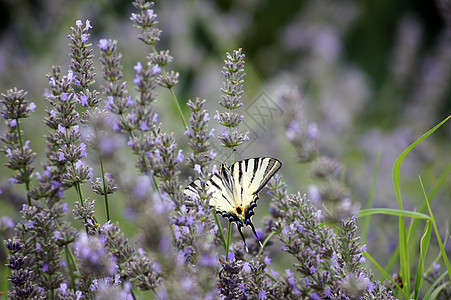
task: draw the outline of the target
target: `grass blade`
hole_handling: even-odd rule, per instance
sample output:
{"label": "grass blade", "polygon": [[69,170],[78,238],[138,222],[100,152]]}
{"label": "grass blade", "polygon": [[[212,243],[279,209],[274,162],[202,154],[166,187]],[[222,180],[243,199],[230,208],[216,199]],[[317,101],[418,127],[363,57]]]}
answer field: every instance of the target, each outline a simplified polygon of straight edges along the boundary
{"label": "grass blade", "polygon": [[420,253],[418,265],[418,268],[416,277],[414,295],[414,299],[418,299],[419,294],[419,290],[423,281],[424,264],[429,244],[432,231],[432,227],[431,226],[430,221],[427,221],[425,227],[424,232],[421,239],[420,248]]}
{"label": "grass blade", "polygon": [[[440,237],[440,236],[430,205],[427,197],[425,194],[426,201],[428,208],[431,220],[439,246],[441,253],[442,258],[447,269],[448,275],[451,281],[451,268],[450,263],[448,259],[447,254],[444,248],[444,246]],[[422,181],[420,176],[420,182],[424,193],[424,189]]]}
{"label": "grass blade", "polygon": [[367,209],[359,211],[357,215],[358,218],[371,215],[378,214],[391,215],[403,217],[407,217],[420,219],[424,219],[428,220],[431,218],[427,215],[422,213],[411,211],[395,209],[385,208],[374,208],[372,209]]}
{"label": "grass blade", "polygon": [[[393,181],[395,193],[399,208],[401,210],[403,209],[402,202],[400,184],[400,170],[401,164],[407,155],[411,151],[419,144],[434,132],[446,122],[451,116],[451,115],[445,119],[433,128],[427,132],[419,138],[406,149],[400,155],[395,162],[393,169]],[[408,295],[410,292],[410,267],[408,245],[408,239],[406,233],[404,218],[403,216],[399,216],[399,238],[400,254],[401,276],[405,279],[405,283],[404,290]]]}

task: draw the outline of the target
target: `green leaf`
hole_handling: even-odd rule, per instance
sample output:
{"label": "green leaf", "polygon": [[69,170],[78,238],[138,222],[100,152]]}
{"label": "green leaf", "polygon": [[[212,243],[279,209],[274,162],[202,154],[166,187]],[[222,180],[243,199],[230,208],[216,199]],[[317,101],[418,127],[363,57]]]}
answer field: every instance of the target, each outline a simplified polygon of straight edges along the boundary
{"label": "green leaf", "polygon": [[377,214],[381,214],[398,216],[415,218],[420,219],[425,219],[429,220],[431,218],[427,215],[422,213],[411,211],[401,210],[397,209],[383,208],[371,208],[373,209],[368,209],[362,210],[358,212],[357,217],[362,217]]}

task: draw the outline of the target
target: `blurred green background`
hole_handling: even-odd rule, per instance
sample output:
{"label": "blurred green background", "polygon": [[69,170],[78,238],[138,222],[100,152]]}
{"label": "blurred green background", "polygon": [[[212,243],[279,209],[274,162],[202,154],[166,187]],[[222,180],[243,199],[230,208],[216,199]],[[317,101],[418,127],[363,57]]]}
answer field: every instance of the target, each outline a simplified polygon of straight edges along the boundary
{"label": "blurred green background", "polygon": [[[374,206],[397,208],[391,176],[394,160],[412,142],[447,116],[451,107],[450,87],[451,69],[451,5],[444,0],[431,1],[383,0],[355,1],[296,1],[288,0],[270,1],[186,1],[166,0],[157,2],[154,8],[159,17],[159,28],[163,30],[158,50],[170,49],[175,61],[169,67],[180,73],[180,82],[176,89],[178,99],[187,117],[186,100],[198,97],[208,99],[208,107],[212,120],[218,105],[222,83],[221,71],[225,53],[241,47],[246,55],[245,102],[245,117],[263,93],[271,105],[278,107],[278,92],[286,86],[297,87],[301,91],[307,121],[317,123],[320,132],[319,147],[322,154],[340,159],[346,168],[346,183],[351,188],[353,201],[366,206],[377,156],[381,157],[375,192]],[[44,75],[50,72],[52,65],[60,65],[66,71],[69,64],[67,35],[77,19],[90,20],[93,27],[91,38],[95,51],[97,82],[100,86],[103,81],[98,61],[97,42],[102,38],[115,38],[123,55],[124,77],[130,83],[134,76],[133,66],[139,61],[144,61],[149,50],[136,39],[137,32],[129,20],[130,13],[135,12],[130,1],[1,0],[0,5],[0,90],[4,93],[8,88],[17,87],[28,91],[30,100],[38,105],[35,115],[24,123],[25,136],[43,160],[45,127],[42,123],[46,104],[43,96],[47,83]],[[413,210],[421,205],[423,198],[417,175],[421,175],[429,192],[451,160],[450,147],[451,124],[446,125],[412,152],[404,162],[401,171],[404,207]],[[238,158],[273,154],[285,164],[281,172],[289,186],[289,192],[307,193],[311,182],[307,167],[296,163],[296,152],[287,141],[280,119],[284,115],[282,110],[277,116],[267,118],[263,127],[248,121],[247,127],[255,133],[252,144],[240,153]],[[382,265],[397,243],[397,218],[378,216],[372,219],[368,247]],[[180,147],[187,149],[179,121],[170,122],[178,116],[167,91],[161,89],[157,107],[164,129],[175,132]],[[443,234],[451,209],[451,186],[448,178],[432,205]],[[13,215],[13,204],[2,204],[2,215]],[[3,167],[0,177],[3,183],[11,174]],[[7,162],[2,155],[0,163]]]}

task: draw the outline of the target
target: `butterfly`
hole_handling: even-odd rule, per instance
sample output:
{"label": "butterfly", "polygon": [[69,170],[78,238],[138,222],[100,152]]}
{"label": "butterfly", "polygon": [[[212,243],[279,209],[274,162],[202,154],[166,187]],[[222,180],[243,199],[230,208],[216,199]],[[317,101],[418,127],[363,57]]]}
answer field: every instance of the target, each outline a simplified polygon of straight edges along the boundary
{"label": "butterfly", "polygon": [[[248,250],[247,245],[241,229],[246,225],[250,226],[254,235],[261,245],[253,224],[252,219],[259,198],[258,194],[277,171],[281,168],[282,164],[279,160],[267,157],[262,157],[258,158],[251,158],[233,163],[230,167],[222,163],[218,172],[213,174],[210,179],[206,182],[207,192],[212,194],[209,203],[216,211],[220,215],[236,225],[243,241],[247,252]],[[193,199],[199,198],[199,194],[201,190],[201,183],[198,178],[184,189],[184,194]]]}

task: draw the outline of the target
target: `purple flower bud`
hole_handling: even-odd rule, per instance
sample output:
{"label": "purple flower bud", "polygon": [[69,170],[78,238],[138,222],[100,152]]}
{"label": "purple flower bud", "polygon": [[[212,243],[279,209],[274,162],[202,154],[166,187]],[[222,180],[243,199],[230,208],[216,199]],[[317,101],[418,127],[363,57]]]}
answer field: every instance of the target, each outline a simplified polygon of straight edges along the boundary
{"label": "purple flower bud", "polygon": [[108,40],[106,39],[101,39],[99,42],[98,47],[99,45],[99,47],[102,51],[106,51],[108,49],[109,43],[108,45]]}

